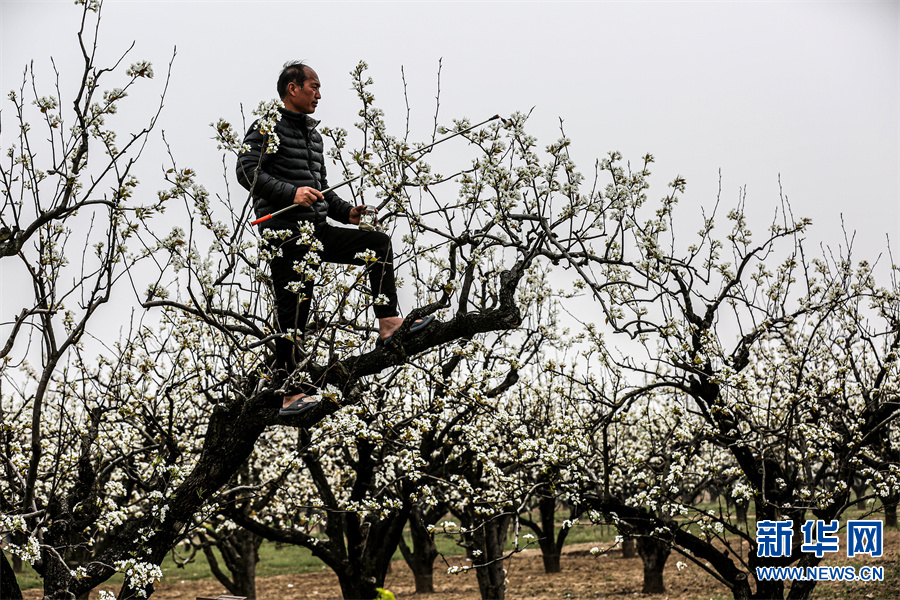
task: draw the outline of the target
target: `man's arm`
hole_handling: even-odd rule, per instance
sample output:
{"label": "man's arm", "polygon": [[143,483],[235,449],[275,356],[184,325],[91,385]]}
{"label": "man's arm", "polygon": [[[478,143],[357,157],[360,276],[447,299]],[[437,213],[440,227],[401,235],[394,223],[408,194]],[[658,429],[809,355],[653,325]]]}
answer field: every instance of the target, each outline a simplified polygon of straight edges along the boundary
{"label": "man's arm", "polygon": [[296,186],[271,176],[261,167],[265,156],[263,150],[268,140],[259,130],[258,123],[254,121],[243,141],[250,148],[238,156],[236,170],[239,183],[255,196],[266,199],[272,206],[280,208],[293,203],[298,190]]}

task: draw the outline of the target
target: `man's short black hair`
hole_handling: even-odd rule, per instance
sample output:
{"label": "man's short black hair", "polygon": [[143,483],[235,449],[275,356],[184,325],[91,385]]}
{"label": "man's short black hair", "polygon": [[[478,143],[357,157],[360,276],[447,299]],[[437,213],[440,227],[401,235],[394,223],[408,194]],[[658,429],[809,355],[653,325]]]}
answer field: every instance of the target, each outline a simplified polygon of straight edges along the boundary
{"label": "man's short black hair", "polygon": [[277,90],[279,98],[284,98],[287,93],[288,86],[292,81],[302,88],[307,77],[306,69],[309,67],[302,61],[292,61],[285,64],[277,82]]}

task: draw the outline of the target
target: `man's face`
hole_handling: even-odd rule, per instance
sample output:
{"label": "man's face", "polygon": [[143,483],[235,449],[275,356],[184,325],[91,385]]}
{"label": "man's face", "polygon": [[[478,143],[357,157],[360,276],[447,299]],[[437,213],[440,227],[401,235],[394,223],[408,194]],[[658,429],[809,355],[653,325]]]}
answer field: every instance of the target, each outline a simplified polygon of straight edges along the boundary
{"label": "man's face", "polygon": [[311,68],[307,67],[305,69],[306,78],[302,88],[292,81],[288,86],[286,97],[283,99],[286,109],[296,112],[306,114],[311,114],[315,112],[318,101],[321,97],[320,91],[320,83],[316,73]]}

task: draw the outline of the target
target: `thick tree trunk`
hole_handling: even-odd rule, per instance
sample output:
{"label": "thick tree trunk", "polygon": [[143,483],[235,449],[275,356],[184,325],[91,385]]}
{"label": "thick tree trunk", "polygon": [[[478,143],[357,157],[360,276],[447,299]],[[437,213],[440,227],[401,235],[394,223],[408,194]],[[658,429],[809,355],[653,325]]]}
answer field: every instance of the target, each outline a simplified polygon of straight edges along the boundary
{"label": "thick tree trunk", "polygon": [[784,581],[776,580],[763,580],[757,581],[756,588],[756,592],[749,597],[753,600],[782,600],[784,597],[785,586]]}
{"label": "thick tree trunk", "polygon": [[414,580],[417,594],[434,594],[434,581],[433,570],[429,573],[414,573]]}
{"label": "thick tree trunk", "polygon": [[788,600],[808,600],[816,587],[817,582],[813,580],[811,581],[793,581],[787,596]]}
{"label": "thick tree trunk", "polygon": [[47,548],[41,548],[41,560],[43,564],[41,575],[43,580],[44,594],[56,600],[75,600],[92,586],[85,586],[81,589],[73,589],[78,582],[72,577],[70,565],[64,562],[67,558],[65,550],[60,553],[50,550],[50,548],[66,548],[70,543],[71,538],[79,539],[78,533],[73,533],[74,518],[66,498],[52,498],[48,506],[47,513],[56,517],[52,522],[44,538]]}
{"label": "thick tree trunk", "polygon": [[661,594],[666,592],[663,578],[663,571],[671,550],[670,544],[655,537],[645,536],[639,536],[636,541],[637,549],[643,563],[643,573],[644,577],[642,593],[647,594]]}
{"label": "thick tree trunk", "polygon": [[745,574],[741,573],[736,578],[734,581],[734,586],[732,591],[734,600],[751,600],[751,591],[748,579]]}
{"label": "thick tree trunk", "polygon": [[428,530],[424,511],[420,505],[414,505],[410,513],[409,520],[409,527],[412,540],[412,550],[401,537],[400,542],[400,547],[402,555],[413,573],[417,594],[434,594],[434,561],[439,554],[433,539]]}
{"label": "thick tree trunk", "polygon": [[898,528],[897,507],[897,503],[898,499],[895,497],[890,498],[882,498],[885,514],[885,527],[897,529]]}
{"label": "thick tree trunk", "polygon": [[863,482],[852,486],[852,489],[857,499],[857,510],[862,511],[866,511],[866,501],[862,499],[868,489],[868,485]]}
{"label": "thick tree trunk", "polygon": [[[227,536],[221,537],[216,536],[215,541],[207,542],[206,535],[200,534],[205,543],[203,549],[213,574],[216,578],[232,595],[245,597],[249,600],[256,600],[256,567],[259,561],[258,549],[263,539],[244,529],[237,529]],[[218,562],[212,549],[213,545],[219,549],[230,576],[219,567]]]}
{"label": "thick tree trunk", "polygon": [[506,586],[506,570],[504,566],[503,555],[506,536],[511,517],[507,514],[488,515],[474,511],[476,507],[471,505],[465,508],[463,522],[468,532],[464,535],[476,575],[482,600],[505,600]]}
{"label": "thick tree trunk", "polygon": [[[326,530],[337,551],[332,553],[333,558],[343,558],[329,564],[338,576],[342,591],[345,600],[363,600],[374,599],[377,595],[376,589],[384,586],[385,579],[392,557],[398,546],[408,519],[411,508],[409,504],[405,504],[398,512],[380,518],[372,514],[362,521],[357,514],[336,514],[337,520],[328,523]],[[371,473],[367,464],[359,464],[357,468],[358,478],[355,486],[360,489],[360,480],[371,480]],[[360,455],[371,456],[369,449],[360,441],[359,451]],[[340,539],[339,531],[343,531],[344,539]],[[345,543],[344,550],[339,549],[341,543]]]}
{"label": "thick tree trunk", "polygon": [[325,525],[325,539],[313,537],[263,525],[238,512],[228,513],[230,518],[258,536],[277,542],[304,546],[333,570],[339,581],[343,597],[347,600],[368,600],[376,597],[378,587],[384,587],[384,581],[393,555],[398,545],[410,509],[406,507],[395,513],[380,519],[370,516],[370,520],[360,521],[357,514],[336,511],[328,513]]}
{"label": "thick tree trunk", "polygon": [[502,560],[504,531],[506,524],[500,522],[508,520],[504,518],[496,518],[485,522],[483,526],[477,528],[473,535],[476,547],[482,550],[482,554],[473,561],[476,567],[476,573],[482,600],[505,600],[506,584],[506,571]]}
{"label": "thick tree trunk", "polygon": [[735,500],[735,515],[738,522],[741,523],[746,524],[748,515],[749,501],[741,500]]}
{"label": "thick tree trunk", "polygon": [[542,543],[542,559],[545,573],[549,574],[553,574],[561,572],[561,553],[549,551],[544,548]]}
{"label": "thick tree trunk", "polygon": [[377,588],[383,587],[392,557],[397,548],[409,515],[408,504],[397,513],[380,519],[373,517],[361,522],[356,515],[344,515],[344,530],[347,534],[346,543],[346,560],[340,565],[331,565],[338,577],[344,600],[367,600],[377,598]]}
{"label": "thick tree trunk", "polygon": [[[540,524],[520,516],[520,521],[536,533],[546,574],[561,572],[561,551],[570,530],[569,528],[560,528],[557,535],[556,528],[556,519],[557,499],[552,496],[539,497],[538,505]],[[582,513],[577,506],[571,510],[570,518],[574,519]]]}
{"label": "thick tree trunk", "polygon": [[0,548],[0,597],[4,600],[21,600],[22,596],[13,567],[9,563],[4,552]]}
{"label": "thick tree trunk", "polygon": [[374,600],[378,595],[377,588],[384,584],[377,584],[374,577],[367,577],[363,576],[355,570],[347,570],[344,574],[338,573],[339,582],[344,600]]}
{"label": "thick tree trunk", "polygon": [[[345,524],[343,528],[347,533],[345,551],[338,550],[332,553],[333,557],[344,556],[342,561],[327,561],[338,577],[344,600],[365,600],[374,599],[377,595],[377,588],[383,587],[391,559],[398,546],[408,515],[408,510],[401,510],[400,513],[378,520],[366,521],[362,523],[349,521],[357,518],[356,515],[345,515]],[[337,540],[333,543],[340,546],[345,540]]]}
{"label": "thick tree trunk", "polygon": [[544,535],[539,538],[539,543],[542,553],[542,559],[544,568],[546,573],[559,573],[561,570],[561,549],[557,543],[555,535],[555,526],[556,500],[552,495],[545,497],[541,497],[538,504],[541,522],[541,527]]}
{"label": "thick tree trunk", "polygon": [[635,542],[633,538],[626,538],[621,542],[622,554],[622,558],[626,559],[630,559],[635,558],[637,554],[635,546]]}
{"label": "thick tree trunk", "polygon": [[244,596],[249,600],[256,600],[256,568],[259,561],[258,549],[263,539],[244,530],[239,530],[236,534],[238,547],[236,553],[242,560],[232,568],[231,566],[237,592],[233,595]]}

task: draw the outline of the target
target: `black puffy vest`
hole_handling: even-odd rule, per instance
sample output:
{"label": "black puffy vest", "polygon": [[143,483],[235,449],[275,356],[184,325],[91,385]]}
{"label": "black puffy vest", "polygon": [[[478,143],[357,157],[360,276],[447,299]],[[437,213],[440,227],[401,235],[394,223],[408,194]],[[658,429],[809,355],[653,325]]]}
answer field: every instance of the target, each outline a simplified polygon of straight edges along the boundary
{"label": "black puffy vest", "polygon": [[[321,190],[327,189],[323,139],[315,127],[319,123],[307,115],[280,109],[281,119],[276,123],[275,132],[279,138],[278,151],[272,154],[265,154],[262,150],[269,139],[258,131],[258,120],[252,124],[244,140],[250,149],[239,155],[237,162],[237,177],[242,186],[251,191],[257,217],[262,217],[293,203],[294,196],[297,188],[306,186]],[[324,223],[327,216],[347,224],[351,206],[338,197],[333,191],[309,207],[298,206],[279,217],[282,222],[310,221],[317,224]]]}

